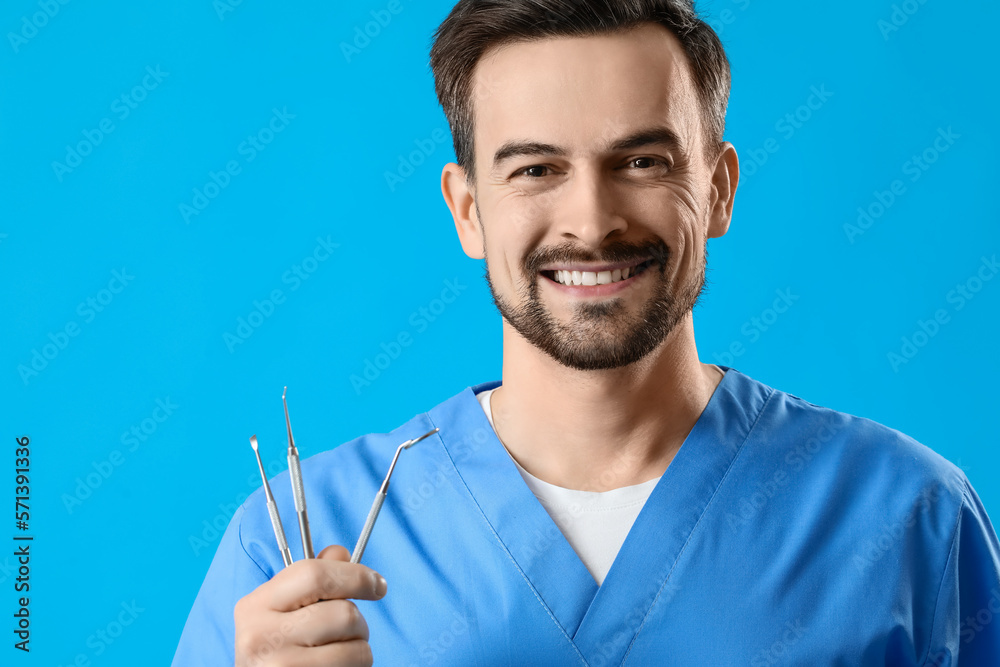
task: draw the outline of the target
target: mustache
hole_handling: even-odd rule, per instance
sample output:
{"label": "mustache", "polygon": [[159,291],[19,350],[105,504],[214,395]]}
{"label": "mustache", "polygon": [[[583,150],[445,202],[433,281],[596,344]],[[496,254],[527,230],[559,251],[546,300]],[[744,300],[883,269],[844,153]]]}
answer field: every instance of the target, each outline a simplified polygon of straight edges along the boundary
{"label": "mustache", "polygon": [[660,238],[655,241],[643,243],[615,242],[597,251],[590,251],[579,248],[570,243],[548,248],[538,248],[527,255],[524,259],[523,266],[527,274],[531,276],[537,275],[543,265],[563,262],[568,263],[575,262],[598,263],[639,262],[651,258],[660,265],[661,271],[666,267],[669,256],[669,248]]}

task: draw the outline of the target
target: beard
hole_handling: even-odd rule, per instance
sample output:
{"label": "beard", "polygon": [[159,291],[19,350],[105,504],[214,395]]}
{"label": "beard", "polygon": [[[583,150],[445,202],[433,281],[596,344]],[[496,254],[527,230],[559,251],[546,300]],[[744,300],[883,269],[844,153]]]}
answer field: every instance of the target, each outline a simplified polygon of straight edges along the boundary
{"label": "beard", "polygon": [[[707,239],[699,265],[691,276],[682,276],[676,285],[668,276],[667,269],[678,261],[661,239],[648,242],[610,244],[597,253],[588,253],[569,244],[547,249],[536,249],[523,258],[521,265],[527,284],[518,289],[517,303],[510,303],[499,294],[490,277],[488,257],[484,255],[486,264],[485,277],[496,307],[504,319],[527,341],[563,365],[578,370],[603,370],[623,367],[641,360],[659,346],[698,302],[704,284],[707,255]],[[628,312],[624,298],[612,297],[593,302],[580,301],[574,304],[572,316],[566,324],[558,321],[539,298],[539,280],[548,280],[539,274],[539,267],[549,263],[578,261],[607,263],[633,260],[637,263],[653,256],[654,262],[641,274],[653,282],[653,293],[637,315]]]}

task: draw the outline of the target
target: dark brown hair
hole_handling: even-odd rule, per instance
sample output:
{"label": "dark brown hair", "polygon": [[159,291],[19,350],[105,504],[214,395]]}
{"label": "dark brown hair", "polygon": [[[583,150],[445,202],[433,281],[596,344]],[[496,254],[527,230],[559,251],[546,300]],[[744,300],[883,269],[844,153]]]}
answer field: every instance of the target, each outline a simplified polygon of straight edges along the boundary
{"label": "dark brown hair", "polygon": [[487,50],[514,42],[563,36],[588,36],[625,31],[647,21],[659,23],[671,31],[682,44],[692,72],[706,132],[705,147],[710,158],[716,158],[722,142],[731,81],[730,66],[721,42],[712,28],[698,17],[692,0],[460,0],[435,32],[430,58],[437,96],[451,128],[457,161],[465,170],[470,184],[475,183],[473,92],[473,75],[478,61]]}

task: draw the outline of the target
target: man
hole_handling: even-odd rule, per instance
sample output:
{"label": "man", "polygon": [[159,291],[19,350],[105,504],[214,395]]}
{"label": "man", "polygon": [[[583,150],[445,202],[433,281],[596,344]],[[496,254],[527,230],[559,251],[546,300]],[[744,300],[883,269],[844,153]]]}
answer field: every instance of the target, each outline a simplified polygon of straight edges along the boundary
{"label": "man", "polygon": [[[722,140],[730,70],[719,40],[686,0],[461,0],[439,29],[431,55],[437,90],[453,132],[458,163],[444,166],[441,186],[466,255],[485,261],[490,289],[503,318],[503,380],[470,387],[390,433],[368,435],[306,460],[303,470],[318,557],[283,568],[260,491],[232,519],[186,625],[174,665],[430,665],[993,665],[1000,657],[1000,546],[985,511],[963,473],[923,445],[885,426],[820,407],[755,381],[734,369],[699,362],[691,315],[704,279],[707,240],[727,233],[739,174],[736,151]],[[369,566],[348,564],[347,545],[353,545],[397,444],[438,426],[440,432],[404,453],[363,561]],[[287,482],[273,483],[283,515],[293,516]]]}

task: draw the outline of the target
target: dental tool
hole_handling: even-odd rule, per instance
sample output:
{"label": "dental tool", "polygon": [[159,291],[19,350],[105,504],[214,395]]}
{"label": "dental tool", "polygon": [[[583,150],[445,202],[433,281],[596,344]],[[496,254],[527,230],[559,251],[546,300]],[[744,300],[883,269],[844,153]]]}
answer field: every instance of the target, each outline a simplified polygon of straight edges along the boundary
{"label": "dental tool", "polygon": [[278,511],[265,471],[258,448],[258,444],[256,434],[250,437],[251,445],[255,453],[261,475],[266,498],[267,507],[275,537],[282,557],[283,562],[286,567],[293,562],[287,543]]}
{"label": "dental tool", "polygon": [[285,386],[282,397],[286,421],[289,445],[287,458],[294,502],[297,514],[303,550],[304,557],[310,559],[315,557],[312,544],[308,520],[298,451],[294,443],[286,400],[287,386]]}
{"label": "dental tool", "polygon": [[438,432],[439,428],[434,429],[416,438],[402,443],[397,449],[393,458],[387,474],[375,498],[351,558],[350,562],[356,564],[360,561],[369,539],[375,523],[387,494],[390,479],[401,451]]}

